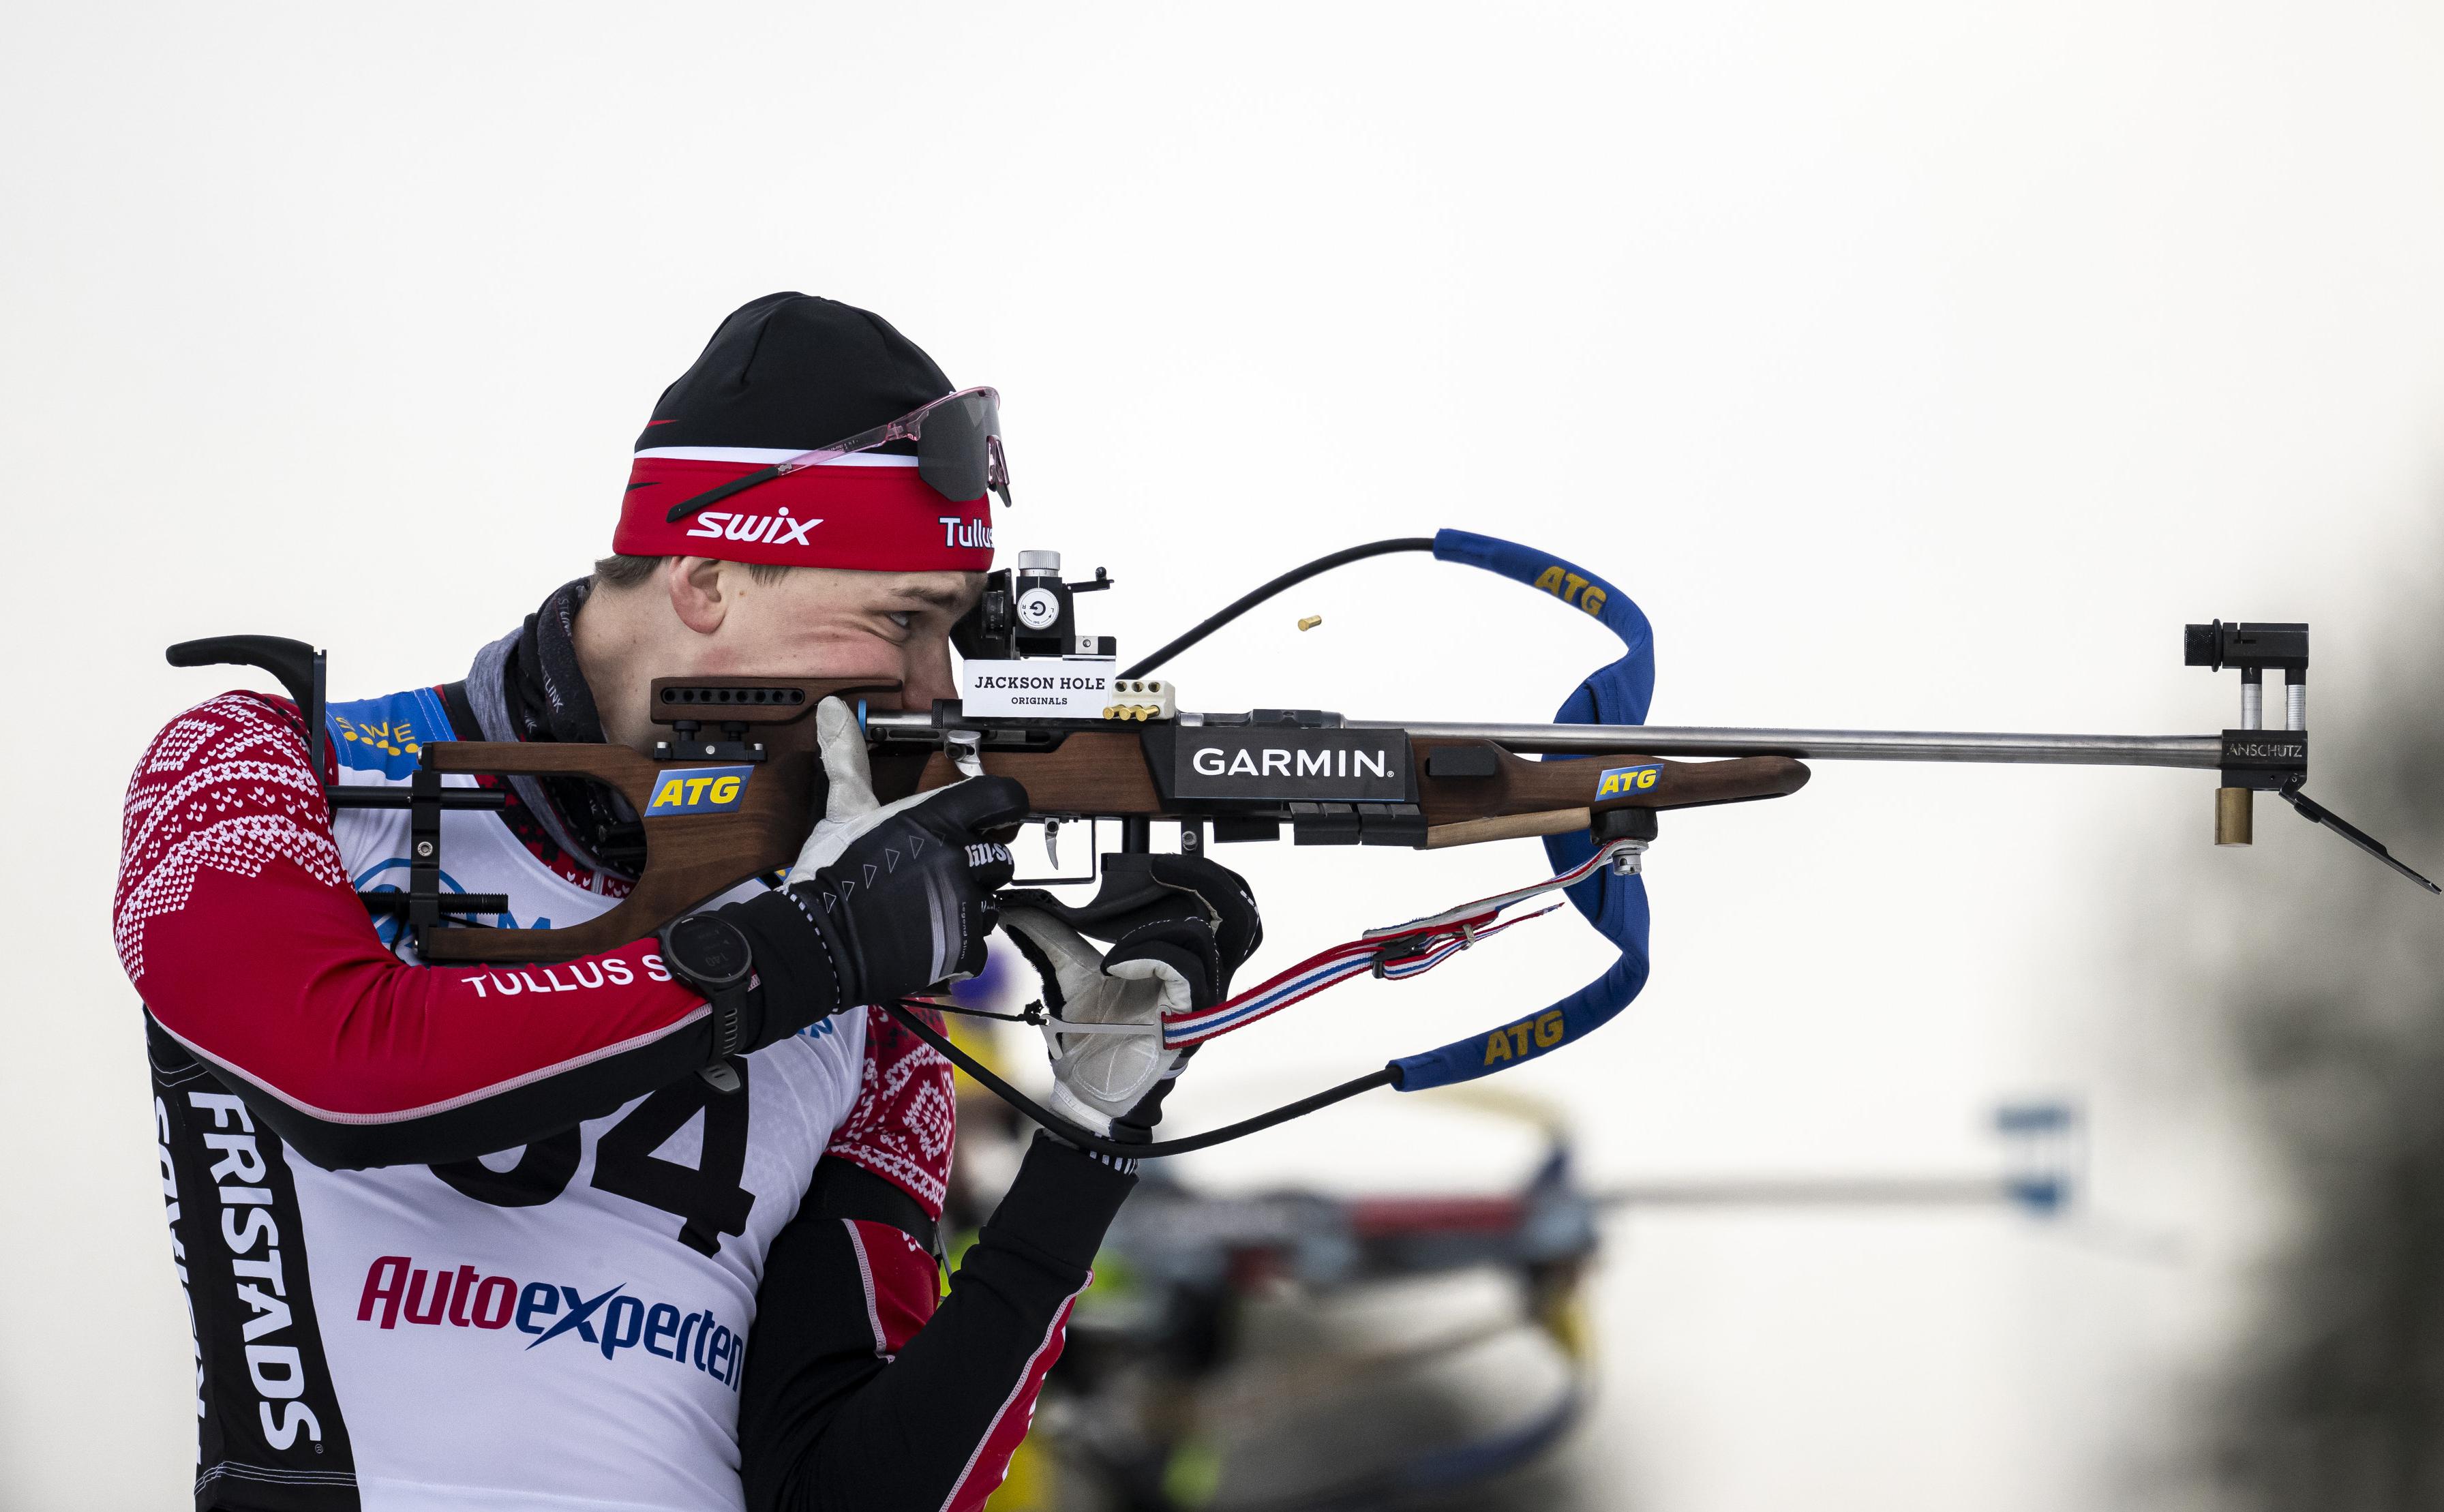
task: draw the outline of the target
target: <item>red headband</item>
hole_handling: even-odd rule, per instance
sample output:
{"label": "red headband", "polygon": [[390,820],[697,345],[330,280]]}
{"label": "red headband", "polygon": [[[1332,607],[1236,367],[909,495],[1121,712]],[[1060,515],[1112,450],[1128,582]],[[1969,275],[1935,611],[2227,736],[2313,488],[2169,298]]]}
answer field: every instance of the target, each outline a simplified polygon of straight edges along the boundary
{"label": "red headband", "polygon": [[666,519],[672,506],[798,453],[789,451],[746,448],[672,447],[637,453],[612,548],[618,554],[642,556],[697,556],[751,563],[823,566],[870,571],[990,570],[993,553],[989,492],[964,504],[950,502],[918,476],[916,458],[860,452],[757,484],[677,522]]}

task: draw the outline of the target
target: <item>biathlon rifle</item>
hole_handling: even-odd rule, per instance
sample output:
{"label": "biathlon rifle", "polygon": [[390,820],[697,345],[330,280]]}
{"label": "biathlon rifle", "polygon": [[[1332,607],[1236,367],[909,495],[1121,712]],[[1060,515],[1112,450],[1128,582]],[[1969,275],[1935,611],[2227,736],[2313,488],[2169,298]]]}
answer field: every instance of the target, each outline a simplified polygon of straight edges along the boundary
{"label": "biathlon rifle", "polygon": [[[2211,734],[2151,737],[1645,726],[1655,674],[1650,622],[1626,593],[1575,562],[1496,538],[1451,530],[1333,552],[1271,580],[1123,670],[1112,639],[1078,630],[1077,597],[1114,586],[1108,575],[1065,582],[1057,552],[1021,552],[1016,569],[994,572],[957,632],[966,695],[921,711],[897,709],[898,684],[862,679],[733,676],[654,679],[651,718],[671,732],[650,754],[605,743],[426,743],[408,788],[326,785],[331,804],[410,809],[408,888],[361,893],[370,913],[398,919],[428,963],[545,964],[603,951],[646,935],[736,884],[788,866],[823,805],[812,710],[826,695],[855,703],[867,737],[878,796],[886,801],[986,772],[1020,782],[1055,868],[1064,826],[1118,821],[1120,857],[1150,852],[1155,821],[1178,824],[1180,851],[1289,835],[1297,844],[1432,847],[1541,837],[1556,874],[1531,886],[1368,933],[1314,954],[1212,1010],[1164,1024],[1166,1042],[1185,1046],[1236,1029],[1357,974],[1404,980],[1518,921],[1512,907],[1558,890],[1621,951],[1608,972],[1561,1002],[1238,1125],[1123,1152],[1168,1153],[1222,1142],[1379,1085],[1413,1090],[1490,1075],[1582,1039],[1634,999],[1647,976],[1647,912],[1640,863],[1661,812],[1788,796],[1809,781],[1809,759],[2161,766],[2217,771],[2213,834],[2217,845],[2250,844],[2254,795],[2268,791],[2432,894],[2442,890],[2306,795],[2306,624],[2208,622],[2185,627],[2185,664],[2240,673],[2240,726]],[[1158,671],[1172,658],[1273,596],[1336,566],[1413,550],[1510,577],[1601,622],[1623,642],[1624,655],[1587,677],[1548,725],[1367,721],[1314,710],[1190,712]],[[508,928],[506,898],[445,891],[440,861],[446,812],[502,807],[506,795],[479,777],[583,777],[613,788],[641,819],[647,857],[629,895],[595,919],[553,930]],[[246,635],[170,647],[171,665],[250,664],[273,673],[304,711],[316,772],[324,770],[325,655],[301,641]],[[1059,1121],[900,1006],[901,1022],[1042,1122]],[[2265,727],[2266,672],[2283,674],[2284,727]],[[1034,884],[1097,881],[1098,841],[1084,875],[1019,879]]]}

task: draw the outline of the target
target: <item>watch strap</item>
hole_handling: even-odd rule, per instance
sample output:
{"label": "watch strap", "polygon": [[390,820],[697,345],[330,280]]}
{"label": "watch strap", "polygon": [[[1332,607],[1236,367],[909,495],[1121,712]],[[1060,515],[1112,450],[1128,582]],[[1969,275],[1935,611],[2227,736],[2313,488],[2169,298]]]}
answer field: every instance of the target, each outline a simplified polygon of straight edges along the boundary
{"label": "watch strap", "polygon": [[730,1064],[731,1058],[738,1053],[741,1042],[743,1014],[749,990],[745,982],[707,993],[707,1000],[712,1012],[713,1042],[713,1058],[699,1071],[699,1076],[715,1089],[726,1094],[738,1092],[741,1081],[734,1067]]}
{"label": "watch strap", "polygon": [[[670,931],[680,920],[662,931],[663,959],[676,977],[707,999],[713,1042],[711,1059],[697,1073],[709,1085],[725,1094],[736,1093],[744,1083],[730,1060],[740,1052],[745,1033],[745,1015],[754,972],[752,966],[736,981],[721,987],[706,985],[687,969],[671,946]],[[752,962],[752,940],[740,931],[741,940],[747,945]],[[737,929],[734,921],[723,919],[733,930]]]}

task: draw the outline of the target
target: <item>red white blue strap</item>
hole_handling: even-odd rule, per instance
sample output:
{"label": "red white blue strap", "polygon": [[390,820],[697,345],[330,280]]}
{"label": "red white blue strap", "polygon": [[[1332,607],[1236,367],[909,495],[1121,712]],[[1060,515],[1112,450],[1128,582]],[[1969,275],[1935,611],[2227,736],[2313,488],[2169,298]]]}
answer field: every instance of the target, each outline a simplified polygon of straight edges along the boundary
{"label": "red white blue strap", "polygon": [[1583,882],[1636,842],[1623,840],[1602,846],[1582,864],[1542,882],[1481,899],[1398,926],[1377,929],[1311,955],[1260,984],[1205,1010],[1163,1019],[1165,1046],[1176,1048],[1195,1044],[1250,1024],[1358,975],[1375,975],[1397,981],[1419,975],[1480,940],[1554,910],[1558,903],[1504,920],[1498,916],[1512,905]]}

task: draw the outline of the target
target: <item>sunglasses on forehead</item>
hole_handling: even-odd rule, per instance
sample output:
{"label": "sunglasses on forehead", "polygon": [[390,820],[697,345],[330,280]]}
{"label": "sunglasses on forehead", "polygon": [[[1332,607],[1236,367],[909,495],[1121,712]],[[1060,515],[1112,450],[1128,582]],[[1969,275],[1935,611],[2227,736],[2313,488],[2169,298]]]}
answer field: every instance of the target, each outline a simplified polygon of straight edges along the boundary
{"label": "sunglasses on forehead", "polygon": [[676,505],[665,518],[673,524],[747,489],[803,470],[903,439],[916,444],[918,476],[950,503],[965,503],[982,496],[989,489],[998,494],[1005,508],[1010,506],[1009,471],[1000,435],[997,391],[990,386],[956,391],[884,424],[836,442],[805,452],[725,483]]}

